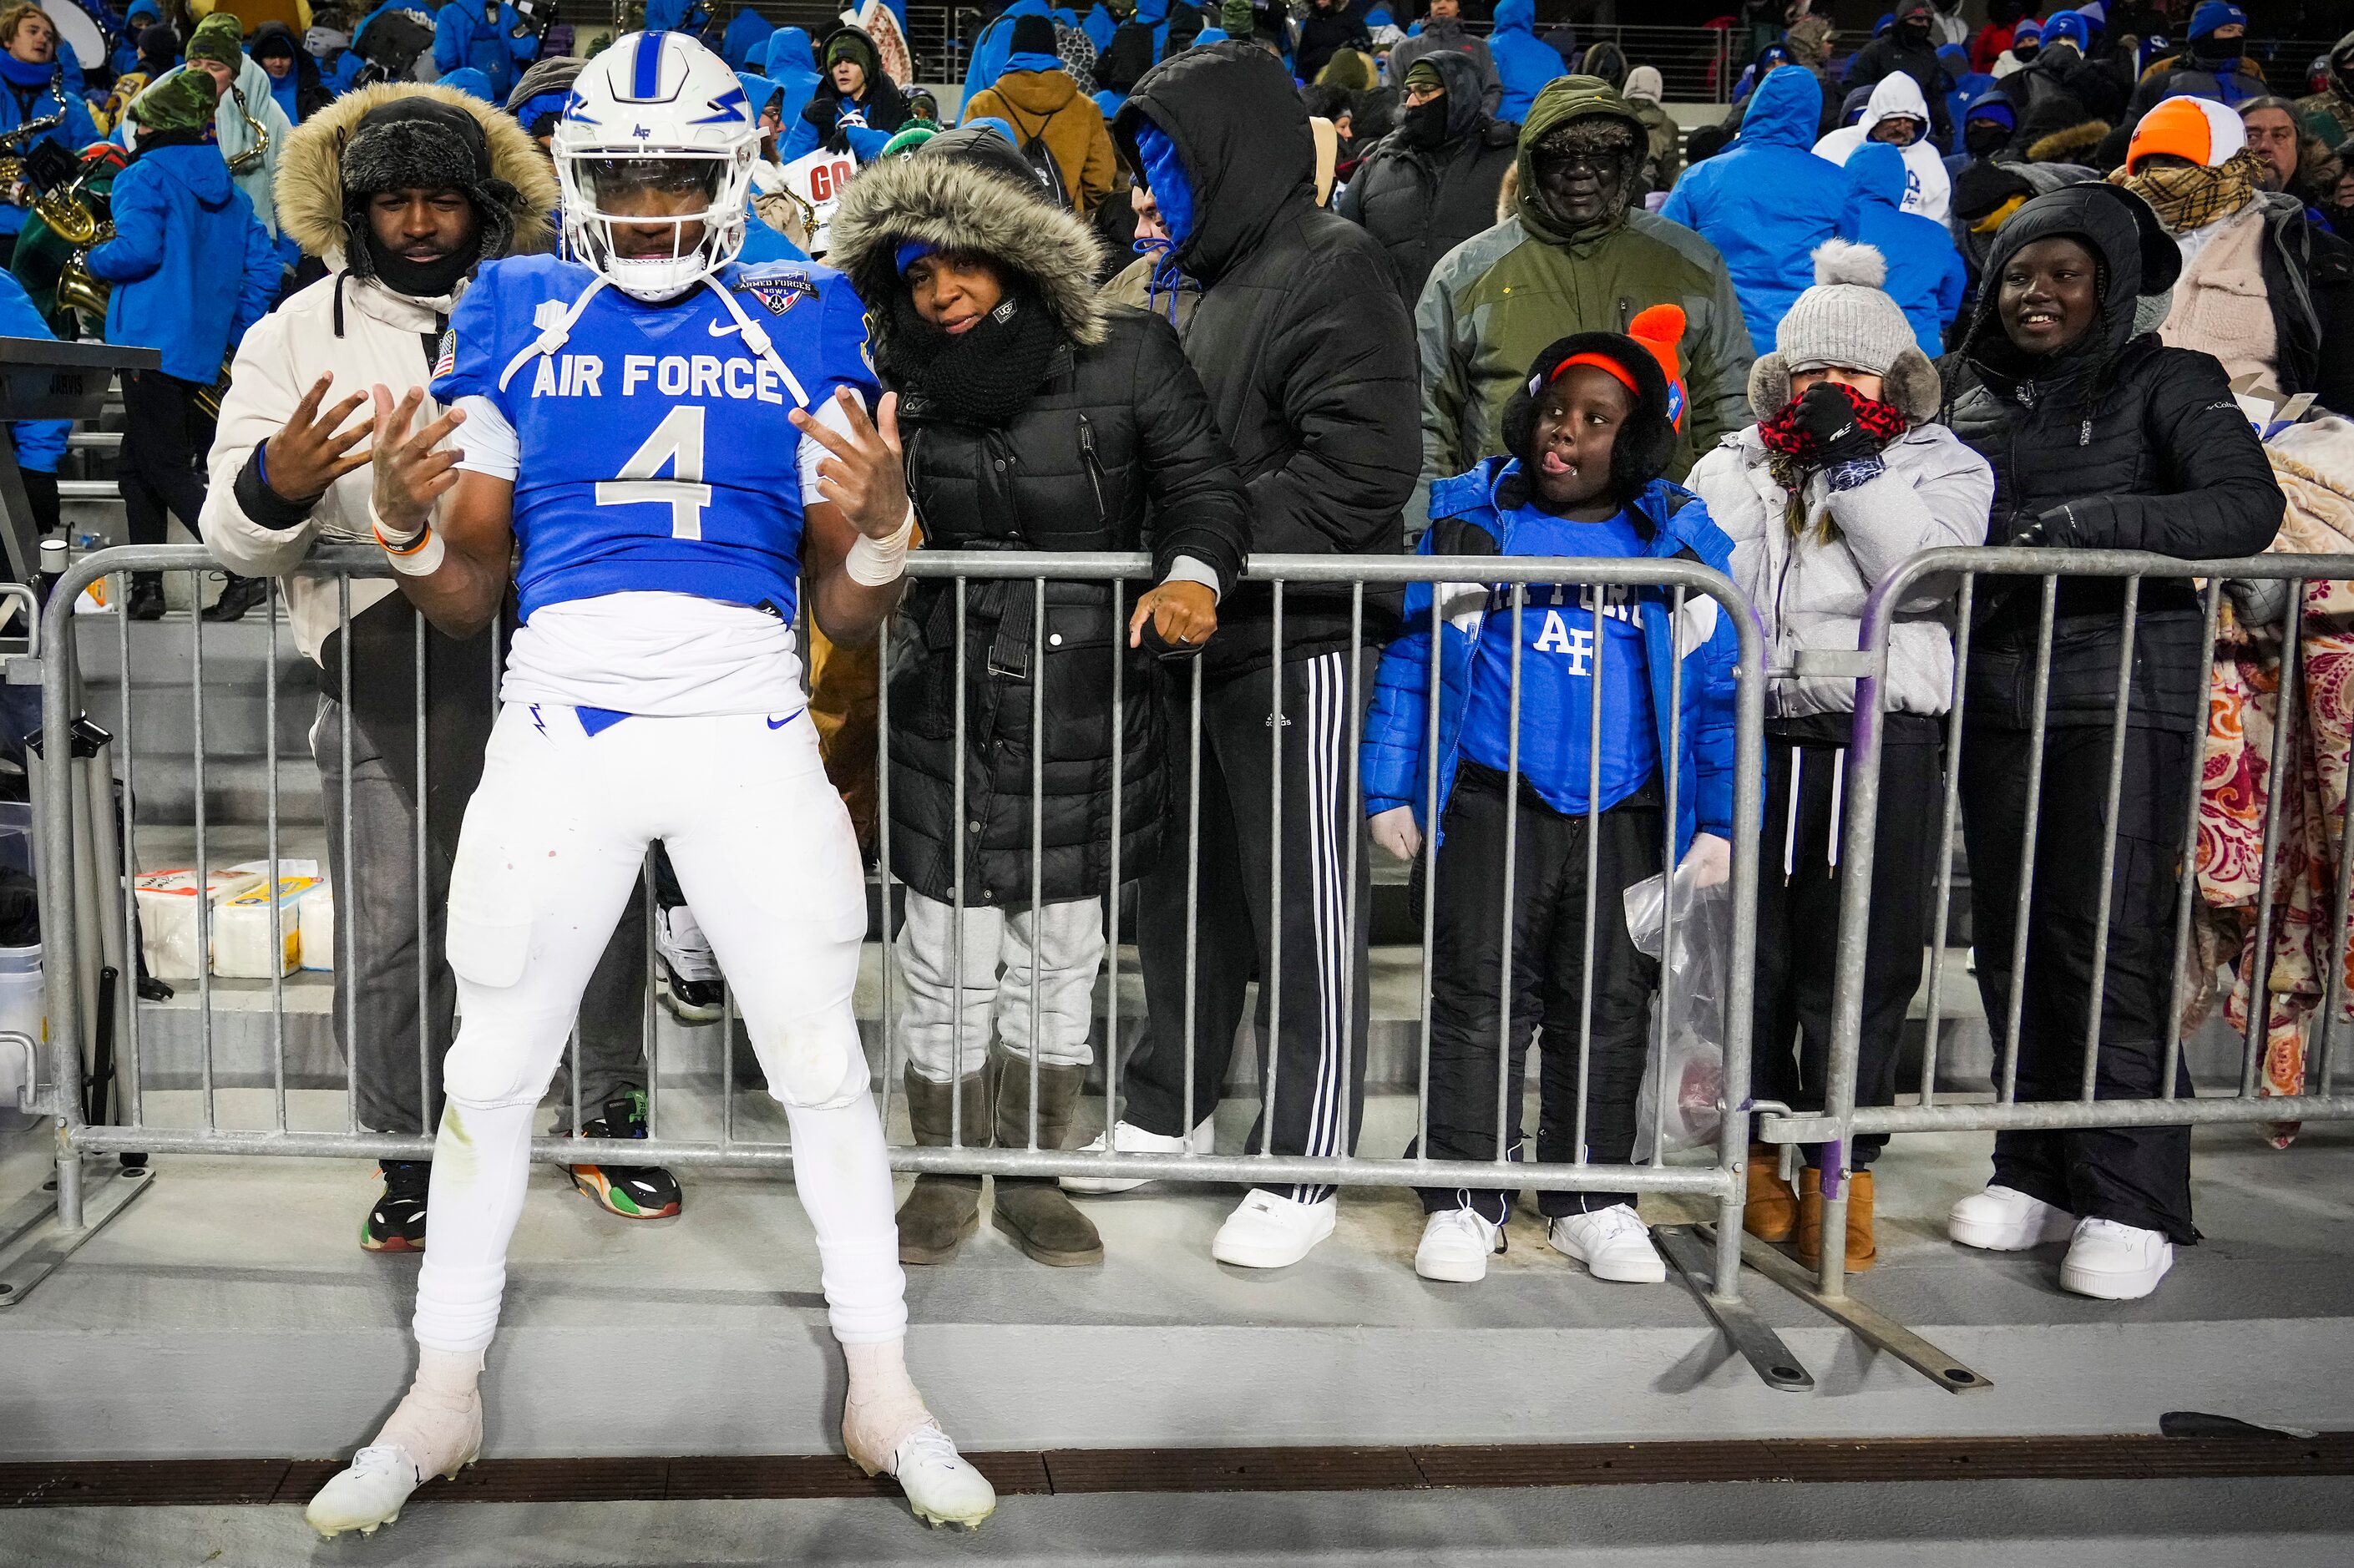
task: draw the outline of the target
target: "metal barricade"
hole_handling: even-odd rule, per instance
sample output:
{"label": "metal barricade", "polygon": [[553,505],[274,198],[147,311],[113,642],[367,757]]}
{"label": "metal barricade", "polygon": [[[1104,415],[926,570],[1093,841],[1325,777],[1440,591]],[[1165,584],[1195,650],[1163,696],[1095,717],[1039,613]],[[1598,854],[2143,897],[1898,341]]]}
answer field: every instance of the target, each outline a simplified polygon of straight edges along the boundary
{"label": "metal barricade", "polygon": [[[1500,1006],[1493,1160],[1433,1159],[1427,1153],[1433,917],[1422,915],[1416,1153],[1408,1157],[1357,1157],[1351,1121],[1352,1073],[1362,1075],[1363,1041],[1343,1026],[1338,1118],[1331,1143],[1340,1152],[1317,1158],[1272,1150],[1278,1098],[1310,1092],[1278,1071],[1285,952],[1279,921],[1258,949],[1266,985],[1266,1073],[1258,1093],[1267,1130],[1256,1150],[1228,1154],[1097,1152],[1040,1147],[1034,1025],[1026,1147],[992,1148],[957,1120],[945,1147],[893,1146],[896,1171],[1292,1186],[1303,1184],[1629,1192],[1678,1195],[1711,1205],[1717,1215],[1712,1258],[1704,1234],[1693,1227],[1661,1227],[1669,1255],[1736,1346],[1776,1387],[1803,1388],[1811,1380],[1739,1299],[1739,1234],[1749,1121],[1743,1112],[1747,1096],[1753,921],[1737,917],[1733,926],[1723,1102],[1730,1108],[1705,1161],[1670,1163],[1656,1147],[1647,1163],[1596,1164],[1586,1157],[1589,1038],[1577,1040],[1576,1159],[1521,1162],[1506,1132],[1517,1090],[1506,1075],[1513,1007]],[[1270,596],[1276,647],[1283,647],[1286,606],[1314,598],[1331,622],[1345,602],[1349,674],[1333,713],[1346,709],[1346,779],[1330,779],[1346,840],[1334,847],[1347,871],[1336,936],[1347,969],[1342,996],[1363,982],[1356,967],[1370,918],[1358,895],[1364,821],[1356,759],[1377,643],[1368,642],[1368,594],[1477,575],[1519,631],[1538,588],[1550,588],[1553,610],[1591,627],[1580,627],[1598,660],[1614,596],[1630,620],[1638,591],[1665,596],[1673,625],[1701,612],[1731,617],[1738,645],[1732,898],[1744,911],[1754,897],[1762,764],[1763,641],[1754,613],[1728,579],[1695,564],[1677,560],[1254,556],[1246,590]],[[356,1086],[367,1024],[356,1007],[347,1010],[343,1131],[306,1130],[290,1123],[284,987],[270,980],[270,1107],[266,1127],[222,1125],[214,1065],[212,979],[196,977],[200,1018],[197,1126],[160,1126],[147,1116],[137,1004],[120,998],[126,1113],[119,1125],[93,1125],[74,1089],[92,1022],[87,990],[76,978],[88,967],[87,931],[96,924],[92,906],[116,895],[138,863],[129,627],[119,620],[105,629],[122,641],[122,770],[132,809],[124,814],[120,873],[48,877],[49,928],[58,935],[49,975],[53,1095],[43,1107],[61,1126],[58,1208],[69,1228],[79,1222],[82,1155],[112,1152],[420,1158],[430,1156],[430,1136],[386,1135],[361,1126]],[[1111,922],[1102,1060],[1106,1127],[1119,1120],[1125,1048],[1118,921],[1122,889],[1137,869],[1119,864],[1126,705],[1163,698],[1130,687],[1133,657],[1125,644],[1131,584],[1150,576],[1146,556],[916,553],[908,563],[914,579],[943,581],[957,630],[953,756],[964,756],[970,716],[965,633],[977,592],[999,606],[1028,601],[1033,735],[1044,733],[1050,586],[1097,585],[1117,632],[1106,652],[1112,704],[1108,873],[1102,894]],[[573,1033],[571,1135],[535,1139],[533,1158],[567,1163],[790,1169],[790,1145],[743,1134],[737,1124],[737,1099],[732,1001],[720,1036],[720,1104],[715,1138],[681,1137],[666,1113],[649,978],[642,1022],[649,1137],[637,1141],[580,1136],[580,1033]],[[46,724],[62,734],[83,703],[75,634],[96,628],[89,617],[76,620],[69,606],[81,586],[109,572],[217,570],[201,546],[139,546],[97,553],[74,566],[51,599],[42,662]],[[890,684],[886,670],[896,624],[885,628],[877,721],[885,941],[882,955],[882,1107],[887,1127],[900,1067],[893,1013],[903,981],[890,938],[895,881],[890,857]],[[1197,825],[1203,750],[1204,667],[1197,658],[1164,684],[1172,779],[1185,776]],[[195,862],[199,886],[210,865],[216,831],[205,776],[205,623],[191,616]],[[53,769],[43,781],[42,859],[49,866],[72,866],[90,828],[76,818],[66,769]],[[387,574],[381,552],[350,546],[315,551],[304,569],[324,577],[343,629],[351,627],[355,582]],[[276,596],[269,603],[265,857],[274,874],[281,857],[275,666],[280,647]],[[1199,834],[1186,832],[1186,1094],[1194,1102],[1194,952],[1200,937]],[[421,941],[418,966],[419,1125],[431,1128],[430,971],[441,964]],[[353,952],[367,938],[350,889],[336,887],[339,991],[350,984]],[[1029,819],[1033,907],[1042,865],[1044,748],[1031,748]],[[352,865],[350,704],[344,704],[341,736],[314,736],[314,745],[340,749],[345,865]],[[1669,725],[1662,863],[1672,868],[1681,726]],[[1279,846],[1311,813],[1284,800],[1284,769],[1273,768],[1268,781],[1272,837]],[[428,932],[435,911],[428,906],[429,850],[422,811],[410,847],[416,862],[417,928]],[[1288,722],[1281,660],[1266,674],[1232,677],[1237,687],[1265,683],[1272,736]],[[1596,921],[1621,918],[1615,898],[1601,907],[1590,876],[1585,899],[1588,1036]],[[418,757],[425,776],[425,632],[420,620],[413,641]],[[106,917],[127,952],[140,940],[130,898]],[[1299,889],[1286,890],[1283,855],[1272,857],[1269,907],[1281,910]],[[352,637],[337,638],[339,692],[351,693]],[[210,952],[209,900],[197,894],[199,952]],[[968,901],[960,854],[952,910],[960,928]],[[1681,656],[1668,681],[1670,706],[1681,709],[1684,677]],[[1438,767],[1430,754],[1425,821],[1434,821]],[[1437,735],[1438,660],[1430,662],[1430,737]],[[1437,863],[1435,833],[1426,835],[1421,871],[1431,877]],[[965,769],[958,768],[954,821],[965,820]],[[1517,785],[1521,743],[1515,724],[1508,780]],[[1499,912],[1509,914],[1514,895],[1509,859]],[[1520,697],[1520,654],[1513,655],[1512,710]],[[961,929],[952,940],[963,995]],[[1440,639],[1438,594],[1427,630]],[[1511,924],[1505,921],[1506,985],[1509,991]],[[278,900],[270,900],[273,938],[281,934]],[[1029,1007],[1040,1007],[1034,964]],[[1510,821],[1522,810],[1511,789]]]}
{"label": "metal barricade", "polygon": [[[2344,1006],[2345,938],[2353,858],[2339,845],[2322,1005],[2313,1017],[2320,1092],[2259,1097],[2255,1082],[2266,1026],[2282,793],[2296,785],[2294,760],[2307,583],[2345,578],[2346,556],[2267,555],[2232,560],[2184,561],[2140,552],[1990,547],[1933,549],[1912,557],[1874,589],[1864,612],[1857,655],[1827,655],[1823,673],[1856,676],[1855,724],[1844,775],[1843,863],[1827,1103],[1817,1116],[1761,1104],[1759,1137],[1768,1141],[1823,1143],[1823,1248],[1819,1279],[1784,1282],[1948,1387],[1981,1386],[1984,1382],[1847,1295],[1845,1152],[1857,1136],[1928,1130],[2048,1130],[2354,1118],[2354,1096],[2337,1091],[2338,1063],[2327,1040]],[[2273,736],[2253,955],[2257,969],[2237,1086],[2231,1094],[2181,1096],[2186,962],[2197,889],[2200,792],[2208,735],[2206,696],[2226,581],[2286,583],[2279,713]],[[1946,729],[1928,996],[1928,1037],[1915,1104],[1858,1106],[1866,954],[1886,718],[1882,696],[1899,607],[1930,579],[1957,579],[1955,679]],[[2080,852],[2097,858],[2099,888],[2079,1091],[2073,1099],[2019,1099],[2020,1035],[2049,721],[2058,604],[2063,580],[2121,583],[2114,624],[2119,647],[2108,733],[2103,841]],[[2133,695],[2150,677],[2135,678],[2143,584],[2196,579],[2203,613],[2198,726],[2191,737],[2168,978],[2161,1093],[2147,1098],[2095,1098],[2107,998],[2119,819]],[[1999,1028],[1992,1098],[1956,1100],[1938,1089],[1942,976],[1935,959],[1944,949],[1953,888],[1952,844],[1961,804],[1974,610],[1991,578],[2036,613],[2023,830],[2007,959],[2008,993]]]}

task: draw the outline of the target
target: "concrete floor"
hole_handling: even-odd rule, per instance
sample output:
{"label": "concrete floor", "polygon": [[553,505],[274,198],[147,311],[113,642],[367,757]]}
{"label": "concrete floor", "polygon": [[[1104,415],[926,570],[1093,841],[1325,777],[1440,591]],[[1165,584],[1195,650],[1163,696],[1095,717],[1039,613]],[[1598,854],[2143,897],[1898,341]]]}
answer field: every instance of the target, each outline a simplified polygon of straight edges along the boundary
{"label": "concrete floor", "polygon": [[[2057,1290],[2057,1248],[1999,1257],[1964,1253],[1942,1238],[1943,1208],[1984,1179],[1984,1137],[1911,1137],[1881,1162],[1882,1265],[1856,1290],[1994,1380],[1991,1390],[1946,1393],[1752,1274],[1744,1288],[1819,1382],[1811,1394],[1771,1392],[1734,1359],[1683,1287],[1603,1285],[1546,1247],[1534,1214],[1515,1217],[1510,1251],[1479,1287],[1432,1285],[1410,1272],[1420,1207],[1403,1191],[1351,1190],[1335,1238],[1294,1269],[1268,1275],[1215,1266],[1206,1245],[1235,1194],[1209,1188],[1088,1201],[1110,1254],[1102,1268],[1045,1270],[985,1226],[951,1266],[910,1271],[911,1361],[958,1438],[974,1448],[2150,1432],[2164,1411],[2190,1408],[2322,1429],[2354,1425],[2354,1128],[2338,1128],[2275,1151],[2245,1128],[2200,1135],[2197,1208],[2208,1236],[2148,1302],[2103,1305]],[[372,1431],[406,1379],[416,1258],[364,1255],[353,1238],[375,1189],[362,1161],[158,1160],[154,1189],[0,1322],[0,1458],[334,1456]],[[750,1172],[691,1173],[682,1219],[636,1226],[601,1213],[543,1167],[515,1239],[503,1331],[489,1365],[490,1451],[503,1455],[817,1452],[830,1447],[841,1388],[805,1223],[784,1183]],[[1412,1101],[1375,1099],[1363,1150],[1394,1153],[1405,1139]],[[37,1179],[37,1139],[0,1162],[0,1192]],[[1235,1147],[1247,1107],[1235,1103],[1221,1133]]]}
{"label": "concrete floor", "polygon": [[2281,1480],[2075,1482],[2007,1481],[1865,1485],[1697,1485],[1451,1493],[1044,1497],[1010,1499],[977,1535],[925,1531],[896,1504],[873,1500],[416,1506],[376,1537],[319,1542],[292,1508],[33,1510],[0,1514],[0,1562],[69,1568],[366,1564],[370,1568],[557,1568],[565,1565],[1017,1563],[1252,1568],[1259,1564],[1574,1564],[1587,1568],[1739,1563],[1742,1568],[1975,1568],[2000,1559],[2041,1568],[2338,1568],[2354,1557],[2354,1483]]}

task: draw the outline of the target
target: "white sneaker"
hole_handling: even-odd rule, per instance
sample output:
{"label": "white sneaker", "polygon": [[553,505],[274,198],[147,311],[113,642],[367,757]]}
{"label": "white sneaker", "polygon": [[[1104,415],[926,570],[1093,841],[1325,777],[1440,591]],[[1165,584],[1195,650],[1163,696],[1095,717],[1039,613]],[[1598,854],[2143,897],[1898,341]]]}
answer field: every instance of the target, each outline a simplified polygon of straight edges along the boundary
{"label": "white sneaker", "polygon": [[1948,1229],[1950,1238],[1957,1244],[1984,1250],[2018,1251],[2067,1238],[2075,1221],[2070,1212],[1998,1183],[1957,1201],[1949,1212]]}
{"label": "white sneaker", "polygon": [[1554,1249],[1585,1265],[1593,1278],[1631,1283],[1661,1283],[1666,1277],[1666,1266],[1651,1242],[1649,1229],[1630,1205],[1621,1203],[1591,1212],[1557,1217],[1548,1226],[1548,1241]]}
{"label": "white sneaker", "polygon": [[890,1472],[898,1480],[915,1515],[935,1528],[947,1523],[975,1531],[995,1510],[996,1499],[991,1483],[959,1454],[952,1440],[937,1425],[928,1422],[913,1429],[894,1449]]}
{"label": "white sneaker", "polygon": [[[428,1478],[405,1447],[389,1443],[360,1448],[348,1467],[330,1479],[306,1508],[305,1519],[323,1538],[332,1539],[345,1530],[358,1529],[364,1536],[397,1520],[406,1500]],[[471,1452],[443,1473],[451,1477],[475,1459],[478,1453]]]}
{"label": "white sneaker", "polygon": [[1506,1250],[1502,1225],[1489,1223],[1476,1209],[1465,1207],[1430,1213],[1414,1259],[1415,1273],[1425,1278],[1443,1282],[1472,1283],[1484,1279],[1490,1256]]}
{"label": "white sneaker", "polygon": [[[406,1500],[432,1474],[453,1477],[479,1457],[483,1431],[481,1397],[469,1385],[461,1404],[455,1394],[425,1393],[413,1384],[377,1435],[378,1441],[359,1450],[347,1468],[332,1478],[306,1507],[305,1520],[326,1539],[355,1528],[366,1535],[397,1520]],[[479,1354],[472,1368],[479,1372]]]}
{"label": "white sneaker", "polygon": [[2136,1227],[2089,1215],[2075,1224],[2072,1244],[2062,1266],[2061,1282],[2064,1290],[2103,1299],[2131,1300],[2148,1297],[2172,1266],[2174,1247],[2163,1232]]}
{"label": "white sneaker", "polygon": [[1332,1234],[1337,1221],[1337,1196],[1328,1196],[1320,1202],[1304,1202],[1256,1187],[1222,1225],[1213,1242],[1212,1255],[1218,1262],[1252,1268],[1280,1268],[1299,1263],[1319,1244]]}
{"label": "white sneaker", "polygon": [[[1206,1118],[1190,1137],[1154,1134],[1124,1120],[1116,1123],[1109,1135],[1115,1151],[1124,1153],[1208,1153],[1213,1149],[1214,1121]],[[1147,1184],[1149,1178],[1073,1177],[1062,1177],[1060,1184],[1065,1192],[1090,1194],[1107,1194],[1129,1192]],[[1080,1152],[1103,1153],[1106,1149],[1106,1135],[1099,1135],[1084,1146]]]}

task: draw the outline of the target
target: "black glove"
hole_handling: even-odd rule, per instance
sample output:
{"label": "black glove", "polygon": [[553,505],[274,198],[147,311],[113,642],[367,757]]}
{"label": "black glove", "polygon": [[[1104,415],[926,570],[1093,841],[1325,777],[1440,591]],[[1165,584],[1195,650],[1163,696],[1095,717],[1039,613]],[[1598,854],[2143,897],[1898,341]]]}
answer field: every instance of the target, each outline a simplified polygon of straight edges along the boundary
{"label": "black glove", "polygon": [[1825,380],[1811,386],[1799,400],[1797,425],[1812,438],[1816,460],[1820,467],[1829,468],[1877,455],[1880,443],[1864,429],[1845,387]]}
{"label": "black glove", "polygon": [[2020,522],[2016,521],[2008,543],[2011,547],[2031,548],[2046,547],[2062,548],[2072,547],[2075,543],[2073,515],[2065,503]]}

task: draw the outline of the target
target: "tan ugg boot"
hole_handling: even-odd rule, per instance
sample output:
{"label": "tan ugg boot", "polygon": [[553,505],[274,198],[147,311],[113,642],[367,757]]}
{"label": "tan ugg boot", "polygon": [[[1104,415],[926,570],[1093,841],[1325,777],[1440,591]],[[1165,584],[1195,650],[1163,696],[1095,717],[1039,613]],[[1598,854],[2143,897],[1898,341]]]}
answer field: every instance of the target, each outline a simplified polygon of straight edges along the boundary
{"label": "tan ugg boot", "polygon": [[[1015,1178],[1000,1175],[993,1179],[993,1224],[1034,1260],[1055,1266],[1077,1266],[1100,1264],[1104,1255],[1100,1235],[1093,1223],[1071,1202],[1054,1178]],[[1027,1058],[999,1051],[991,1058],[998,1147],[1023,1150],[1028,1148],[1031,1065]],[[1073,1110],[1083,1086],[1086,1069],[1080,1066],[1052,1067],[1041,1064],[1037,1070],[1037,1144],[1041,1150],[1061,1150],[1066,1142]]]}
{"label": "tan ugg boot", "polygon": [[1780,1173],[1780,1147],[1754,1142],[1749,1149],[1744,1222],[1744,1232],[1770,1243],[1784,1243],[1790,1239],[1797,1222],[1797,1198],[1790,1183]]}
{"label": "tan ugg boot", "polygon": [[[974,1176],[921,1173],[896,1214],[900,1261],[906,1266],[945,1264],[977,1228],[981,1178]],[[993,1126],[982,1074],[968,1075],[954,1086],[932,1083],[908,1066],[904,1077],[911,1127],[918,1146],[946,1147],[951,1143],[953,1100],[961,1096],[961,1142],[967,1147],[990,1147]]]}
{"label": "tan ugg boot", "polygon": [[[1874,1193],[1872,1175],[1869,1171],[1853,1173],[1848,1178],[1847,1249],[1844,1271],[1851,1274],[1870,1271],[1876,1260],[1874,1232]],[[1799,1261],[1811,1268],[1820,1266],[1824,1201],[1820,1192],[1820,1171],[1808,1168],[1800,1172],[1796,1251]]]}

